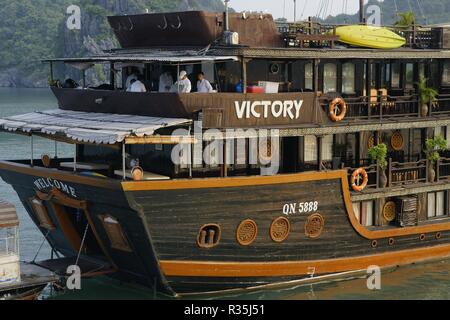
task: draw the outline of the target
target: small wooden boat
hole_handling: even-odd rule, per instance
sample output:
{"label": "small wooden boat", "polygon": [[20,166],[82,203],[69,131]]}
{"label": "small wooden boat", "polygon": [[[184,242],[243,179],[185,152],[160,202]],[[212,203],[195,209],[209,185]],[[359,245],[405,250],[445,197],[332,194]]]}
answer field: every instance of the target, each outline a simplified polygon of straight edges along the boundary
{"label": "small wooden boat", "polygon": [[0,244],[3,244],[0,248],[0,300],[35,300],[49,283],[56,282],[58,279],[55,274],[41,267],[32,264],[20,262],[19,257],[19,239],[18,234],[19,221],[14,207],[10,204],[0,201]]}
{"label": "small wooden boat", "polygon": [[394,49],[399,48],[405,45],[406,39],[386,28],[363,25],[353,25],[349,26],[336,27],[336,35],[340,37],[339,41],[354,46],[378,49]]}

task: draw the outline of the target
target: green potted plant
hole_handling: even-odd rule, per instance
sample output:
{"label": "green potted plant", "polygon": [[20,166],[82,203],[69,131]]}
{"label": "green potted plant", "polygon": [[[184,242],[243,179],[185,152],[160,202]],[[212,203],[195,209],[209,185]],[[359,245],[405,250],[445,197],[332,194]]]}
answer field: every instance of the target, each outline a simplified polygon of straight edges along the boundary
{"label": "green potted plant", "polygon": [[372,147],[368,150],[369,157],[370,157],[372,161],[376,163],[380,169],[379,182],[379,187],[382,188],[386,188],[387,184],[387,178],[385,170],[386,170],[387,166],[387,147],[386,145],[382,143],[383,144],[379,144]]}
{"label": "green potted plant", "polygon": [[425,145],[425,149],[424,151],[426,155],[429,162],[428,173],[428,178],[429,182],[434,182],[436,177],[435,166],[437,162],[440,158],[440,152],[447,150],[447,146],[448,144],[446,140],[441,136],[437,136],[426,140]]}
{"label": "green potted plant", "polygon": [[428,114],[430,104],[433,108],[436,104],[438,93],[435,89],[427,86],[427,81],[429,81],[425,78],[421,78],[419,82],[417,83],[419,94],[419,101],[421,108],[421,115],[425,118]]}

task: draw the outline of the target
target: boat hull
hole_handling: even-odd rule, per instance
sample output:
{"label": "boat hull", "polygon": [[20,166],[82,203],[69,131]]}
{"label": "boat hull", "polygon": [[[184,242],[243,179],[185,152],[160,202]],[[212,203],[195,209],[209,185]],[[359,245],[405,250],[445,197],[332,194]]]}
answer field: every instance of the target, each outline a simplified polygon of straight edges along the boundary
{"label": "boat hull", "polygon": [[[365,270],[370,266],[377,265],[382,268],[450,256],[450,226],[448,221],[405,228],[368,229],[359,225],[353,213],[345,171],[319,172],[268,177],[257,177],[139,182],[121,182],[105,179],[82,177],[69,173],[2,162],[0,166],[0,176],[14,187],[32,218],[45,235],[48,231],[40,223],[29,201],[38,194],[51,202],[76,202],[82,200],[92,221],[91,226],[97,233],[97,240],[104,249],[103,255],[117,270],[114,276],[173,295],[241,289],[299,281],[319,276]],[[76,250],[72,249],[56,213],[49,209],[49,214],[56,227],[48,236],[50,245],[66,255],[75,254]],[[129,248],[115,247],[103,222],[105,215],[119,222]],[[37,191],[36,183],[40,178],[69,185],[76,191],[76,200],[52,188]],[[202,228],[210,225],[219,226],[220,238],[217,244],[204,248],[200,240]],[[299,203],[317,203],[317,208],[302,213],[298,210]],[[273,221],[289,221],[287,236],[279,242],[283,229]],[[257,235],[252,237],[252,231],[245,223],[251,220]],[[395,244],[390,243],[391,238],[395,238]]]}

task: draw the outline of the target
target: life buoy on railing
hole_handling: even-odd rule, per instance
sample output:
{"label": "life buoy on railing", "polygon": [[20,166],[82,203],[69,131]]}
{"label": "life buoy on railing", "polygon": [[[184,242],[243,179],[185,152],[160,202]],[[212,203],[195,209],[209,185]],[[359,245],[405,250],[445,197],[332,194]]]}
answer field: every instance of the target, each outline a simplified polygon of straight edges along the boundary
{"label": "life buoy on railing", "polygon": [[345,102],[342,98],[336,98],[330,103],[329,108],[329,116],[332,121],[337,122],[342,121],[345,117],[347,109],[347,106]]}
{"label": "life buoy on railing", "polygon": [[[351,185],[354,191],[359,192],[363,191],[366,187],[368,183],[368,175],[365,169],[363,168],[359,168],[354,171],[351,177]],[[361,179],[362,177],[362,182],[360,181]]]}

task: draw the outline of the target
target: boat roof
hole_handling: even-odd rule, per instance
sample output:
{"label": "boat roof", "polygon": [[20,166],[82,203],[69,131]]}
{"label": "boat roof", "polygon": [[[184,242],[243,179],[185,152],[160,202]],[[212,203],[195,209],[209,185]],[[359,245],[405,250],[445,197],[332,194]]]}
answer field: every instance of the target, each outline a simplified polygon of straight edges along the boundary
{"label": "boat roof", "polygon": [[67,139],[68,141],[86,143],[110,145],[123,142],[128,138],[132,137],[143,138],[147,136],[153,136],[159,129],[184,125],[192,123],[190,119],[161,118],[142,116],[99,113],[81,112],[56,109],[55,110],[41,111],[20,115],[0,119],[0,131],[19,132],[26,134],[33,134],[42,135],[49,138],[60,139]]}
{"label": "boat roof", "polygon": [[13,205],[2,200],[0,200],[0,228],[4,228],[15,227],[19,225],[19,220],[14,205]]}
{"label": "boat roof", "polygon": [[183,49],[177,50],[145,50],[140,49],[128,51],[117,50],[109,51],[102,55],[98,55],[78,58],[59,58],[42,60],[45,62],[55,62],[76,63],[107,63],[112,61],[116,62],[133,63],[152,63],[159,62],[165,64],[193,64],[207,62],[215,62],[238,61],[239,57],[235,56],[223,55],[206,54],[207,52],[203,50],[187,50]]}

